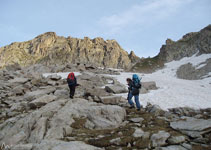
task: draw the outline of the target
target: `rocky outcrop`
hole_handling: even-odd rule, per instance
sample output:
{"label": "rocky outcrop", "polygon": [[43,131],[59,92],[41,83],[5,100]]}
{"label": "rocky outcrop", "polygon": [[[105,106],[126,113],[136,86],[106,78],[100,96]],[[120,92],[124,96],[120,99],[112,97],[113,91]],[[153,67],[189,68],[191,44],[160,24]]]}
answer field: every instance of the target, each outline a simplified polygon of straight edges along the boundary
{"label": "rocky outcrop", "polygon": [[106,67],[119,68],[128,68],[134,63],[140,59],[132,52],[130,55],[120,47],[120,45],[114,40],[106,40],[106,41],[101,38],[89,39],[91,38],[86,37],[83,39],[79,39],[70,37],[66,38],[64,37],[58,36],[53,32],[48,32],[38,36],[32,40],[25,42],[19,42],[13,43],[7,46],[0,48],[0,67],[3,67],[7,65],[17,63],[23,66],[27,66],[31,64],[40,63],[48,65],[53,64],[60,64],[75,63],[94,64],[98,66]]}
{"label": "rocky outcrop", "polygon": [[203,79],[204,78],[209,77],[211,76],[210,71],[211,73],[211,58],[207,59],[205,62],[198,64],[200,65],[194,66],[190,63],[186,64],[185,64],[179,67],[176,73],[178,78],[182,79],[195,80]]}
{"label": "rocky outcrop", "polygon": [[166,62],[169,62],[173,60],[178,60],[184,57],[189,57],[197,53],[200,55],[200,54],[204,54],[211,53],[211,25],[209,25],[206,27],[199,32],[195,32],[189,33],[185,35],[179,40],[175,42],[170,39],[168,39],[166,40],[166,44],[162,46],[160,50],[159,57],[160,59]]}

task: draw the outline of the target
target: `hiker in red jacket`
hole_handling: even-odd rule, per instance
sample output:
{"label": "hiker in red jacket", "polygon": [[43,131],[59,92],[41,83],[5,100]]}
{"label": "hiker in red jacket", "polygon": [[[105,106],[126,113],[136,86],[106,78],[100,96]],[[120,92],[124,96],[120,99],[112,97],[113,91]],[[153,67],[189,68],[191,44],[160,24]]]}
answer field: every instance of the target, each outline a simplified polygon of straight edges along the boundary
{"label": "hiker in red jacket", "polygon": [[73,72],[69,73],[69,74],[67,78],[67,82],[70,90],[70,98],[73,99],[75,93],[75,89],[77,85],[77,80]]}

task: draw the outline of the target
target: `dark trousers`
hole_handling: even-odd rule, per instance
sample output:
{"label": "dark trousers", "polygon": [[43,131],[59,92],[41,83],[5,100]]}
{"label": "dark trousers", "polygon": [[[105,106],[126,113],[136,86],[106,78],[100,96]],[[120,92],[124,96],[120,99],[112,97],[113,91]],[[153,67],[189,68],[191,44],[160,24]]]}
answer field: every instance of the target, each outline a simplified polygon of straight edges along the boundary
{"label": "dark trousers", "polygon": [[73,97],[75,93],[75,86],[69,86],[70,92],[70,97]]}

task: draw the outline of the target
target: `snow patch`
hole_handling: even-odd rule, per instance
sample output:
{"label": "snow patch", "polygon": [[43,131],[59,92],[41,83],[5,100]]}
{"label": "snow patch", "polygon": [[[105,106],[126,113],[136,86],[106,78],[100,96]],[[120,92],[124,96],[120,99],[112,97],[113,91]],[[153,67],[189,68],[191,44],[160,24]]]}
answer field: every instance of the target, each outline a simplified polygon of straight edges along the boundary
{"label": "snow patch", "polygon": [[[162,109],[166,110],[169,108],[181,107],[204,108],[211,108],[211,77],[206,78],[201,80],[190,80],[178,79],[176,76],[176,72],[178,68],[182,65],[189,63],[193,64],[195,66],[205,61],[209,58],[211,58],[211,54],[204,54],[204,55],[188,57],[182,59],[178,61],[173,61],[166,64],[164,69],[158,71],[151,74],[142,74],[136,73],[141,77],[143,82],[151,81],[155,81],[158,88],[160,89],[150,91],[150,93],[144,94],[140,94],[140,103],[145,107],[148,102],[159,105]],[[133,73],[128,73],[122,72],[121,75],[110,75],[114,77],[119,81],[127,87],[126,78],[131,77]],[[117,94],[127,98],[127,93],[123,94]]]}
{"label": "snow patch", "polygon": [[[66,79],[68,75],[70,72],[60,72],[56,73],[44,73],[43,76],[46,77],[47,77],[51,75],[57,75],[62,77],[62,79]],[[78,72],[74,72],[75,76],[81,75],[82,74]]]}

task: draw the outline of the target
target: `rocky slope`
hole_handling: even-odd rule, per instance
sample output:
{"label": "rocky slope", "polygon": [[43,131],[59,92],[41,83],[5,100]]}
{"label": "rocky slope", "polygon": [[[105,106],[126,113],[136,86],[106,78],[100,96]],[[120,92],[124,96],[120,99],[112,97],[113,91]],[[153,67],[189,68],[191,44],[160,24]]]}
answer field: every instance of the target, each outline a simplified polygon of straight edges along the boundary
{"label": "rocky slope", "polygon": [[23,42],[13,43],[7,46],[0,48],[0,68],[10,64],[17,63],[23,66],[26,66],[37,63],[40,63],[48,65],[53,64],[81,63],[94,64],[98,66],[106,67],[119,68],[128,68],[134,63],[140,59],[138,58],[132,51],[130,55],[120,47],[120,45],[114,40],[107,40],[105,41],[101,38],[89,39],[87,36],[83,39],[79,39],[70,37],[66,38],[64,37],[58,36],[53,32],[47,32],[29,41]]}
{"label": "rocky slope", "polygon": [[[113,93],[119,93],[126,92],[125,87],[113,78],[96,74],[87,70],[77,77],[79,85],[76,90],[76,94],[74,99],[68,99],[68,87],[65,81],[60,76],[52,75],[46,78],[41,76],[41,74],[35,74],[29,69],[12,68],[14,69],[2,70],[0,72],[0,129],[0,149],[5,150],[7,145],[13,150],[18,150],[22,149],[27,150],[69,150],[70,148],[76,150],[123,150],[142,149],[169,150],[173,149],[188,150],[211,149],[211,122],[210,109],[196,110],[189,108],[175,108],[168,111],[163,111],[156,105],[152,105],[148,104],[145,108],[138,111],[129,108],[127,104],[127,100],[119,96],[113,95]],[[150,88],[149,83],[143,85],[144,88]],[[93,69],[95,73],[98,69]],[[104,88],[101,87],[111,84]]]}

